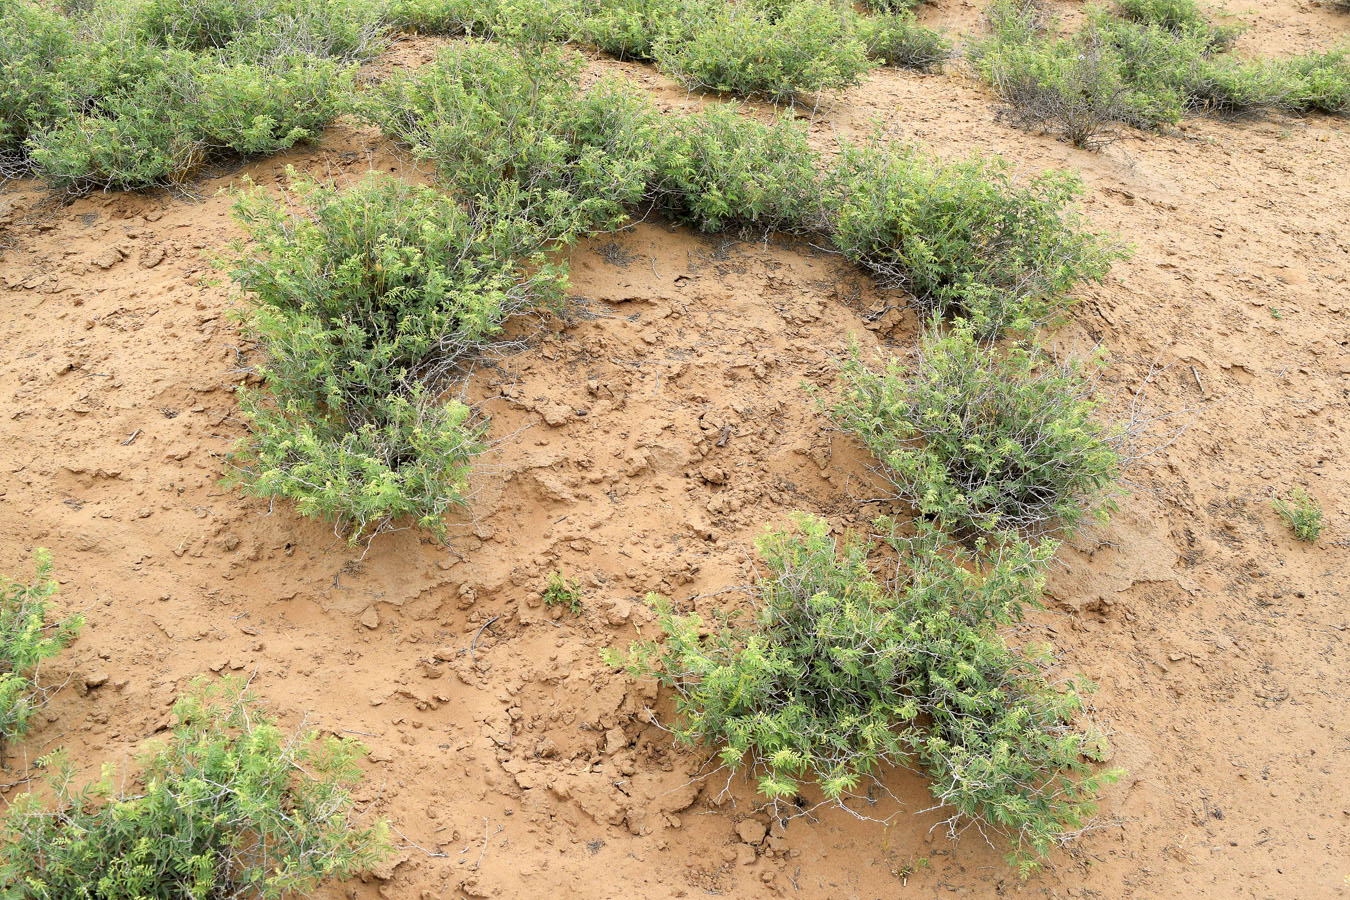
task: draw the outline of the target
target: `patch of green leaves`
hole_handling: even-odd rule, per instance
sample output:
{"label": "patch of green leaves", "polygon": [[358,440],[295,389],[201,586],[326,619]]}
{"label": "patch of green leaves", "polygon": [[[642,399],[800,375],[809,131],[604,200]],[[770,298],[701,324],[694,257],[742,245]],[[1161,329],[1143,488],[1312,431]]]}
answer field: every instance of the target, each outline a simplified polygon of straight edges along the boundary
{"label": "patch of green leaves", "polygon": [[556,571],[550,574],[542,596],[545,603],[550,607],[563,606],[575,615],[579,615],[583,609],[580,588],[578,582],[574,579],[565,578],[560,572]]}
{"label": "patch of green leaves", "polygon": [[1323,512],[1318,502],[1301,487],[1293,490],[1288,498],[1278,498],[1272,501],[1273,508],[1283,519],[1298,539],[1310,543],[1315,543],[1320,535],[1323,525]]}
{"label": "patch of green leaves", "polygon": [[936,71],[954,54],[952,44],[941,32],[919,25],[913,14],[908,12],[872,16],[861,19],[859,27],[868,57],[885,65],[902,67],[927,72]]}

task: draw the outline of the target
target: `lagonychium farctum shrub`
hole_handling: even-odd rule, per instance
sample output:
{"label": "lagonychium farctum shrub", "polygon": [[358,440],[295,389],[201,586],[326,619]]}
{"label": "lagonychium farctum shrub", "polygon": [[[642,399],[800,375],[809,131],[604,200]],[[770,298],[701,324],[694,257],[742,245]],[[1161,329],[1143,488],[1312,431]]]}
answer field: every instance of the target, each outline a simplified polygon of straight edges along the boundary
{"label": "lagonychium farctum shrub", "polygon": [[301,514],[333,521],[337,532],[355,543],[407,521],[443,538],[445,514],[468,503],[468,481],[473,459],[482,450],[486,426],[464,404],[444,396],[458,370],[498,339],[506,319],[556,301],[566,276],[536,253],[542,242],[538,226],[518,219],[477,219],[439,191],[374,176],[343,191],[297,180],[293,195],[280,202],[257,188],[239,194],[234,212],[250,240],[238,244],[224,264],[248,300],[243,329],[258,345],[265,388],[240,391],[240,410],[250,429],[232,453],[230,479],[255,496],[292,500]]}
{"label": "lagonychium farctum shrub", "polygon": [[1072,529],[1088,516],[1102,522],[1114,508],[1127,430],[1101,420],[1093,375],[1105,363],[1100,353],[1083,362],[1060,360],[1033,346],[996,347],[980,342],[974,328],[960,320],[948,333],[931,324],[911,358],[891,357],[880,370],[869,368],[856,347],[841,364],[841,391],[827,411],[841,430],[856,437],[876,457],[878,474],[893,488],[894,496],[958,537],[992,536],[1007,529],[1033,538]]}
{"label": "lagonychium farctum shrub", "polygon": [[469,40],[442,50],[432,62],[413,72],[396,74],[370,93],[362,107],[366,117],[436,167],[441,184],[472,207],[496,215],[523,217],[538,223],[553,240],[568,240],[580,234],[619,227],[644,196],[653,170],[658,121],[648,102],[617,79],[605,79],[585,89],[580,85],[580,58],[569,52],[541,46],[528,50]]}
{"label": "lagonychium farctum shrub", "polygon": [[875,137],[861,145],[846,144],[823,181],[825,225],[835,246],[849,259],[872,273],[883,287],[908,291],[920,309],[946,317],[962,316],[983,336],[1027,331],[1058,318],[1072,301],[1071,290],[1080,283],[1102,281],[1121,250],[1089,229],[1073,207],[1082,183],[1070,174],[1050,171],[1030,178],[1019,178],[1007,163],[998,157],[977,157],[946,164],[920,149]]}
{"label": "lagonychium farctum shrub", "polygon": [[681,743],[716,748],[719,763],[755,776],[759,792],[780,816],[790,817],[826,802],[867,817],[874,809],[864,795],[875,795],[889,769],[902,766],[926,773],[954,834],[971,825],[1010,844],[1009,861],[1026,873],[1093,816],[1097,794],[1119,774],[1094,766],[1108,751],[1095,728],[1076,728],[1090,684],[1056,675],[1049,650],[1009,646],[1002,632],[1040,602],[1043,565],[1054,547],[1007,543],[990,551],[982,571],[933,527],[922,525],[913,537],[900,537],[888,522],[895,578],[883,582],[869,568],[870,543],[850,535],[837,545],[825,520],[800,514],[791,529],[769,531],[757,544],[767,568],[755,591],[755,612],[748,622],[725,617],[710,626],[698,613],[680,614],[668,599],[652,596],[662,638],[634,643],[625,654],[607,653],[607,660],[639,677],[654,676],[676,694],[677,719],[670,725]]}
{"label": "lagonychium farctum shrub", "polygon": [[76,615],[54,623],[47,620],[47,604],[59,588],[52,574],[51,557],[45,549],[34,551],[35,579],[28,583],[0,576],[0,768],[6,764],[7,746],[27,732],[32,714],[45,704],[49,692],[38,683],[40,663],[62,651],[78,633],[83,624],[83,617]]}
{"label": "lagonychium farctum shrub", "polygon": [[363,822],[354,809],[352,793],[363,777],[357,763],[365,749],[352,740],[320,736],[314,728],[285,732],[239,679],[199,680],[174,705],[176,724],[169,736],[144,753],[135,779],[120,777],[106,764],[101,778],[86,787],[60,751],[39,761],[50,773],[49,782],[15,798],[0,827],[0,899],[19,900],[300,900],[321,884],[360,873],[389,855],[388,826],[382,821]]}

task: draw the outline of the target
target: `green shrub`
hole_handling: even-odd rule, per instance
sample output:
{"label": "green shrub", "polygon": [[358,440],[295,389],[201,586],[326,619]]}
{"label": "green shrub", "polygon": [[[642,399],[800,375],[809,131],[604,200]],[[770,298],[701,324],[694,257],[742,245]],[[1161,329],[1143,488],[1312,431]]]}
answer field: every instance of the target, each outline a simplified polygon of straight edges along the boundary
{"label": "green shrub", "polygon": [[6,745],[26,733],[31,714],[46,698],[36,681],[38,667],[42,661],[55,655],[65,648],[82,627],[83,619],[77,615],[56,623],[47,622],[47,602],[58,591],[58,583],[51,577],[52,569],[50,556],[46,550],[39,549],[34,552],[36,575],[34,582],[28,584],[0,577],[0,766],[4,766]]}
{"label": "green shrub", "polygon": [[245,391],[240,406],[252,430],[235,450],[233,480],[255,495],[293,499],[302,514],[331,520],[354,542],[386,530],[408,517],[437,536],[444,536],[443,514],[466,503],[469,462],[482,448],[483,428],[460,403],[438,401],[454,371],[498,337],[508,317],[554,300],[564,276],[538,256],[521,258],[522,251],[542,243],[535,226],[504,218],[478,222],[452,200],[431,189],[377,177],[342,192],[298,181],[296,207],[278,204],[257,189],[239,195],[235,214],[252,242],[237,245],[227,265],[236,284],[249,295],[252,306],[244,330],[260,344],[266,359],[261,370],[274,401],[263,394]]}
{"label": "green shrub", "polygon": [[1075,526],[1089,511],[1103,521],[1114,505],[1109,496],[1118,490],[1122,429],[1099,422],[1089,373],[1103,363],[1096,357],[1086,367],[1055,360],[1038,351],[1015,346],[1005,351],[980,344],[972,327],[960,322],[945,336],[930,328],[911,363],[892,358],[880,373],[866,367],[855,350],[842,364],[843,391],[829,412],[841,429],[857,437],[880,461],[880,473],[893,487],[897,497],[957,536],[989,535],[1011,529],[1033,537]]}
{"label": "green shrub", "polygon": [[1337,50],[1324,53],[1311,53],[1292,58],[1283,64],[1290,84],[1290,104],[1300,109],[1321,111],[1329,113],[1344,113],[1350,109],[1350,50]]}
{"label": "green shrub", "polygon": [[301,896],[325,880],[346,877],[383,859],[389,852],[386,823],[363,826],[353,818],[351,793],[362,777],[356,762],[365,750],[353,741],[320,737],[313,728],[286,735],[238,679],[211,683],[199,681],[173,707],[177,722],[170,738],[143,756],[142,790],[126,794],[116,786],[111,766],[93,786],[77,790],[72,769],[61,754],[45,758],[53,801],[44,806],[37,790],[17,797],[4,819],[0,849],[0,897],[10,900],[101,898],[108,900],[175,900],[246,897],[268,900]]}
{"label": "green shrub", "polygon": [[902,67],[923,71],[935,71],[954,54],[951,42],[938,31],[919,25],[912,13],[898,13],[861,19],[860,29],[868,57],[885,65]]}
{"label": "green shrub", "polygon": [[1285,521],[1298,539],[1312,544],[1319,538],[1323,525],[1323,513],[1317,501],[1301,488],[1295,488],[1289,499],[1275,499],[1272,503],[1273,507]]}
{"label": "green shrub", "polygon": [[577,38],[617,57],[648,61],[655,59],[655,46],[662,35],[670,31],[686,28],[681,18],[691,15],[691,4],[686,0],[583,0]]}
{"label": "green shrub", "polygon": [[368,0],[147,0],[134,9],[141,32],[153,42],[196,52],[228,48],[241,53],[241,61],[259,62],[280,57],[308,56],[349,61],[373,58],[383,46],[386,26],[383,2]]}
{"label": "green shrub", "polygon": [[566,606],[572,614],[580,614],[583,609],[579,584],[573,579],[567,579],[558,571],[551,573],[544,591],[542,595],[545,603],[550,607],[560,605]]}
{"label": "green shrub", "polygon": [[423,34],[468,35],[483,38],[496,38],[515,43],[534,44],[568,39],[579,31],[582,14],[581,0],[392,0],[390,18],[395,26],[404,30]]}
{"label": "green shrub", "polygon": [[1239,26],[1214,27],[1194,0],[1117,0],[1117,9],[1120,16],[1130,21],[1148,25],[1157,25],[1175,33],[1190,33],[1205,34],[1208,48],[1224,49],[1232,45],[1241,30]]}
{"label": "green shrub", "polygon": [[1055,318],[1070,301],[1068,293],[1078,282],[1102,280],[1120,250],[1086,229],[1070,207],[1082,184],[1069,174],[1049,172],[1020,183],[1002,159],[975,158],[947,165],[914,148],[874,138],[864,145],[846,145],[824,183],[824,208],[833,243],[851,260],[870,270],[885,287],[908,289],[923,309],[968,318],[981,334],[994,335],[1006,330],[1025,330]]}
{"label": "green shrub", "polygon": [[771,4],[749,0],[743,3],[704,4],[692,17],[687,35],[664,35],[657,43],[654,54],[661,69],[693,88],[780,101],[857,84],[870,67],[858,25],[858,18],[851,8],[824,0],[788,0],[778,9]]}
{"label": "green shrub", "polygon": [[734,769],[746,765],[758,776],[759,792],[771,800],[801,804],[802,781],[815,781],[827,800],[843,803],[885,767],[919,764],[933,779],[932,792],[960,820],[978,822],[1010,836],[1010,860],[1027,870],[1093,813],[1093,797],[1116,772],[1094,773],[1090,760],[1101,758],[1105,748],[1098,735],[1070,728],[1082,704],[1072,681],[1061,692],[1045,680],[1037,658],[1009,648],[995,630],[1020,618],[1023,607],[1039,605],[1042,564],[1051,548],[1006,547],[981,575],[971,571],[968,557],[943,553],[943,536],[927,528],[911,539],[893,538],[901,575],[893,589],[878,582],[868,569],[869,544],[851,536],[837,549],[824,519],[801,515],[795,532],[770,531],[757,544],[769,570],[758,586],[758,610],[752,622],[706,629],[699,615],[677,616],[669,601],[652,596],[665,642],[635,642],[624,659],[610,652],[606,659],[639,676],[654,675],[677,693],[676,736],[684,742],[723,745],[719,761]]}
{"label": "green shrub", "polygon": [[301,56],[267,65],[233,64],[204,66],[197,81],[198,99],[193,109],[201,140],[209,147],[227,149],[243,155],[270,154],[319,137],[324,127],[341,113],[345,96],[351,91],[351,71],[331,60]]}
{"label": "green shrub", "polygon": [[656,120],[652,109],[637,93],[616,80],[603,80],[584,90],[578,81],[580,62],[575,56],[546,48],[506,52],[499,46],[472,41],[444,49],[435,60],[413,73],[393,76],[363,106],[364,114],[390,136],[410,146],[418,157],[434,162],[443,184],[475,206],[500,209],[509,206],[541,225],[556,239],[566,240],[579,233],[618,227],[645,193],[653,169]]}
{"label": "green shrub", "polygon": [[819,206],[818,155],[809,145],[805,131],[785,112],[773,125],[764,125],[743,114],[734,102],[709,106],[699,113],[671,121],[669,138],[662,146],[652,195],[656,204],[704,231],[720,231],[734,226],[766,229],[799,230],[813,225]]}
{"label": "green shrub", "polygon": [[24,0],[0,0],[0,178],[20,174],[26,166],[25,142],[30,135],[47,128],[66,112],[65,89],[59,78],[65,59],[72,54],[75,46],[73,29],[65,19],[42,5]]}

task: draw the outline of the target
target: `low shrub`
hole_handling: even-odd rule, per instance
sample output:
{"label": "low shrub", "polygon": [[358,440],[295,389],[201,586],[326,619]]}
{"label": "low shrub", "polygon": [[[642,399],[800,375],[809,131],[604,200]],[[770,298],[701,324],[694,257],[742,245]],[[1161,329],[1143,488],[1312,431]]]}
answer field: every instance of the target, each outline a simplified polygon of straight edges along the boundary
{"label": "low shrub", "polygon": [[912,13],[898,13],[864,18],[859,25],[868,58],[889,66],[897,66],[926,72],[938,70],[953,54],[952,43],[938,31],[919,25]]}
{"label": "low shrub", "polygon": [[655,203],[703,231],[718,231],[733,227],[788,230],[800,230],[813,225],[819,209],[819,155],[809,145],[805,131],[786,113],[767,126],[743,114],[735,103],[715,104],[695,114],[672,121],[669,138],[661,145],[652,194]]}
{"label": "low shrub", "polygon": [[319,137],[324,127],[338,116],[351,89],[351,70],[327,59],[301,56],[267,65],[237,64],[203,67],[197,82],[198,99],[193,107],[199,138],[208,148],[225,149],[243,155],[270,154]]}
{"label": "low shrub", "polygon": [[1350,50],[1337,50],[1324,53],[1311,53],[1292,58],[1284,63],[1285,72],[1290,80],[1290,104],[1300,109],[1320,111],[1330,113],[1344,113],[1350,110]]}
{"label": "low shrub", "polygon": [[76,615],[59,622],[47,622],[47,603],[58,591],[58,584],[52,576],[51,558],[46,550],[38,549],[34,554],[36,572],[34,581],[27,583],[0,577],[0,766],[4,766],[6,745],[27,732],[31,714],[45,702],[45,694],[37,682],[37,671],[42,661],[54,656],[67,646],[83,625],[83,617]]}
{"label": "low shrub", "polygon": [[298,897],[330,878],[344,878],[380,861],[390,853],[385,822],[361,826],[353,816],[352,791],[362,780],[357,761],[365,751],[354,741],[320,737],[313,728],[287,735],[237,679],[211,683],[199,681],[173,706],[177,722],[169,739],[143,755],[140,791],[125,792],[115,784],[111,766],[93,786],[76,788],[75,774],[62,754],[45,758],[52,798],[44,803],[39,789],[16,797],[0,827],[0,895],[9,900],[45,900],[49,898],[205,898],[250,897],[265,900]]}
{"label": "low shrub", "polygon": [[831,239],[846,257],[874,273],[885,288],[906,288],[924,310],[967,318],[981,334],[1025,330],[1055,318],[1070,301],[1068,293],[1078,282],[1102,280],[1121,250],[1087,229],[1071,206],[1082,185],[1069,174],[1048,172],[1020,184],[1004,160],[977,157],[947,165],[912,147],[875,138],[862,145],[846,145],[824,180],[824,210]]}
{"label": "low shrub", "polygon": [[47,128],[67,112],[65,89],[59,77],[65,61],[75,50],[75,31],[66,19],[43,5],[25,0],[0,0],[0,178],[21,174],[26,166],[26,139]]}
{"label": "low shrub", "polygon": [[1272,504],[1277,513],[1281,516],[1297,538],[1305,542],[1314,543],[1320,535],[1323,525],[1323,512],[1317,501],[1301,488],[1295,488],[1288,499],[1274,499]]}
{"label": "low shrub", "polygon": [[577,38],[617,57],[647,61],[655,60],[655,47],[662,36],[673,31],[683,31],[693,24],[681,20],[692,15],[692,7],[688,0],[583,0]]}
{"label": "low shrub", "polygon": [[580,614],[583,609],[580,588],[576,580],[565,578],[560,572],[556,571],[550,574],[542,596],[545,603],[549,606],[564,606],[574,614]]}
{"label": "low shrub", "polygon": [[501,209],[507,205],[541,225],[555,238],[564,241],[580,233],[617,227],[645,194],[652,171],[657,119],[647,103],[617,80],[604,80],[584,90],[578,82],[580,61],[572,55],[546,48],[505,52],[500,46],[471,41],[443,50],[433,62],[412,73],[398,75],[385,82],[362,106],[364,115],[393,138],[409,145],[417,156],[435,163],[442,183],[474,206]]}
{"label": "low shrub", "polygon": [[988,536],[1010,529],[1032,537],[1074,527],[1089,512],[1104,521],[1111,508],[1121,463],[1122,430],[1097,419],[1098,402],[1093,398],[1091,371],[1103,364],[1098,356],[1085,365],[1057,361],[1038,351],[1017,346],[1004,351],[980,343],[973,328],[960,321],[947,335],[930,327],[912,360],[891,359],[882,372],[870,370],[855,351],[842,363],[843,393],[829,411],[837,426],[859,439],[880,462],[879,472],[894,488],[896,496],[959,537]]}
{"label": "low shrub", "polygon": [[518,44],[538,44],[542,42],[566,40],[577,34],[581,28],[582,0],[391,0],[390,18],[395,27],[416,33],[472,36],[482,38],[495,38]]}
{"label": "low shrub", "polygon": [[1242,30],[1239,26],[1213,26],[1195,0],[1117,0],[1117,11],[1123,19],[1147,25],[1157,25],[1175,33],[1197,33],[1206,35],[1208,48],[1225,49],[1231,46]]}
{"label": "low shrub", "polygon": [[748,0],[742,3],[703,3],[692,15],[687,35],[661,37],[653,52],[661,69],[693,88],[782,101],[857,84],[870,67],[855,13],[849,7],[822,0],[787,0],[780,4]]}
{"label": "low shrub", "polygon": [[133,9],[139,29],[151,42],[196,52],[231,49],[240,58],[255,62],[280,58],[306,56],[350,62],[372,58],[384,47],[387,24],[383,2],[368,0],[148,0]]}
{"label": "low shrub", "polygon": [[462,404],[439,402],[453,372],[498,337],[507,318],[554,300],[564,276],[538,256],[521,256],[542,242],[536,227],[506,218],[479,221],[439,191],[374,177],[343,192],[298,180],[295,205],[279,204],[257,189],[239,195],[235,214],[251,242],[238,244],[224,264],[251,302],[244,331],[261,345],[265,359],[261,369],[270,395],[244,391],[240,406],[252,431],[235,449],[233,480],[255,495],[293,499],[302,514],[333,520],[352,541],[373,536],[408,518],[441,537],[445,511],[466,504],[469,461],[482,447],[483,428]]}
{"label": "low shrub", "polygon": [[1105,748],[1098,734],[1070,727],[1081,708],[1080,687],[1069,681],[1060,691],[1041,672],[1047,658],[1008,648],[996,629],[1020,618],[1024,607],[1038,605],[1045,553],[1022,544],[1005,548],[981,575],[970,570],[968,557],[944,553],[942,536],[929,528],[910,539],[893,538],[899,576],[893,587],[880,583],[868,568],[869,544],[849,535],[837,548],[825,520],[801,514],[793,531],[770,531],[757,544],[769,571],[757,587],[758,610],[751,622],[707,628],[699,615],[678,616],[669,601],[652,596],[665,641],[637,642],[624,657],[611,653],[605,658],[639,676],[654,676],[677,693],[676,737],[685,742],[721,745],[719,760],[733,769],[748,765],[764,797],[802,807],[803,781],[814,781],[827,801],[844,804],[885,767],[916,765],[931,776],[933,796],[953,811],[952,825],[970,820],[1008,835],[1013,848],[1009,859],[1028,872],[1065,834],[1079,828],[1094,810],[1094,796],[1119,773],[1093,771]]}

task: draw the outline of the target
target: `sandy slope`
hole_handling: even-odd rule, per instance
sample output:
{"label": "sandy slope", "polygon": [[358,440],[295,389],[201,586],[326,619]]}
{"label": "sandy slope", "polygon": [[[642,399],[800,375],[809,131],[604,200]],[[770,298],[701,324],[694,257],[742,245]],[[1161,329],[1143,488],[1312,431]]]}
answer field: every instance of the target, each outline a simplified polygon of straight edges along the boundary
{"label": "sandy slope", "polygon": [[[572,254],[575,320],[520,330],[523,346],[477,369],[466,391],[491,415],[498,444],[479,479],[474,521],[457,524],[453,552],[406,532],[378,539],[362,559],[320,526],[218,487],[221,454],[239,432],[231,392],[250,356],[227,319],[228,293],[203,256],[236,236],[221,189],[243,174],[276,185],[286,164],[341,180],[373,169],[411,173],[374,132],[339,126],[316,148],[266,160],[195,185],[199,200],[166,193],[98,196],[54,206],[33,183],[13,186],[2,202],[0,417],[0,571],[23,572],[32,546],[54,550],[67,607],[87,608],[89,629],[53,672],[75,676],[24,749],[32,756],[65,745],[82,765],[123,760],[167,721],[168,704],[194,674],[239,670],[286,719],[359,735],[374,750],[364,800],[407,838],[397,866],[325,897],[921,897],[1007,893],[1052,897],[1335,897],[1350,894],[1350,737],[1347,733],[1347,393],[1350,388],[1350,125],[1324,116],[1235,123],[1191,120],[1177,136],[1132,137],[1095,156],[998,123],[994,102],[969,78],[883,72],[818,109],[810,128],[821,147],[880,122],[949,156],[996,150],[1029,172],[1056,165],[1083,171],[1088,218],[1136,247],[1106,285],[1091,289],[1055,341],[1072,351],[1103,340],[1114,352],[1107,386],[1120,412],[1156,365],[1146,396],[1159,408],[1200,410],[1191,429],[1163,453],[1140,462],[1116,521],[1062,549],[1051,583],[1054,608],[1026,631],[1061,648],[1067,666],[1101,682],[1096,707],[1130,776],[1108,794],[1101,825],[1024,884],[974,832],[949,841],[920,779],[900,772],[885,781],[904,806],[888,828],[835,812],[773,828],[740,780],[692,781],[703,757],[674,747],[645,710],[669,714],[669,700],[600,666],[598,648],[624,643],[651,620],[637,598],[655,589],[707,611],[745,601],[727,589],[752,579],[754,535],[798,508],[861,525],[869,514],[865,458],[815,415],[800,384],[830,380],[828,359],[856,335],[866,348],[909,341],[915,325],[844,263],[808,246],[727,242],[652,222],[580,245]],[[1251,11],[1243,49],[1277,54],[1330,45],[1350,20],[1312,4],[1279,1]],[[1302,483],[1323,502],[1329,525],[1317,546],[1297,544],[1269,508],[1268,497]],[[577,618],[541,607],[537,592],[554,568],[581,577],[587,609]],[[672,109],[699,102],[643,66],[595,63],[630,75]],[[970,31],[979,21],[975,5],[942,3],[925,16]],[[415,64],[432,43],[402,44],[383,65]]]}

